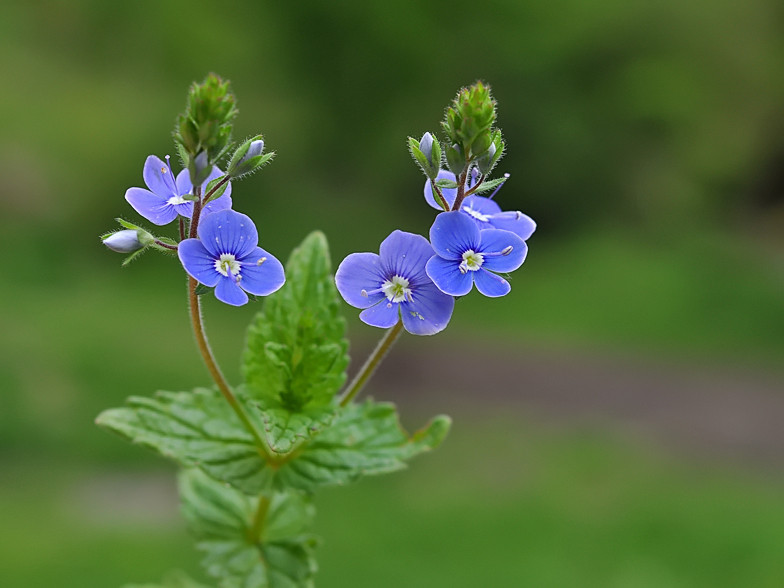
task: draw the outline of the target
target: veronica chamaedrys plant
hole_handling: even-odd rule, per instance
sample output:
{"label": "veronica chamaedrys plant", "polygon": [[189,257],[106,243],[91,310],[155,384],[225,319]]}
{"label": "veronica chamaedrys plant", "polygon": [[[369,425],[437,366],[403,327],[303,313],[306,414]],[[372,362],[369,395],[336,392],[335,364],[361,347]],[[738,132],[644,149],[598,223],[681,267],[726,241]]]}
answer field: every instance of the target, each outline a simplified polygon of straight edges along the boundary
{"label": "veronica chamaedrys plant", "polygon": [[[322,488],[404,468],[408,460],[441,444],[451,426],[449,417],[437,416],[412,436],[402,429],[393,404],[355,399],[403,330],[416,335],[433,335],[447,327],[455,307],[455,297],[468,292],[474,282],[484,294],[498,295],[500,277],[490,271],[510,271],[522,264],[533,223],[489,212],[487,221],[471,213],[474,193],[503,182],[487,178],[504,147],[495,128],[495,103],[482,83],[462,90],[451,108],[470,121],[456,133],[446,124],[447,143],[463,160],[450,156],[454,180],[439,174],[445,150],[434,134],[426,133],[420,141],[409,139],[410,153],[426,174],[435,204],[446,210],[435,219],[430,242],[423,236],[395,230],[380,244],[379,253],[350,253],[334,274],[325,235],[314,231],[293,251],[284,267],[273,254],[259,247],[259,232],[251,218],[231,208],[230,182],[257,171],[271,160],[260,134],[235,146],[230,137],[237,104],[227,82],[212,74],[189,90],[186,110],[177,119],[174,138],[184,170],[175,178],[168,161],[148,156],[143,175],[148,189],[130,188],[125,198],[141,216],[160,227],[177,220],[174,236],[157,235],[125,219],[117,219],[123,229],[101,237],[107,248],[128,254],[123,266],[147,250],[162,252],[179,261],[187,277],[189,313],[198,349],[213,382],[213,386],[129,398],[125,406],[104,411],[96,423],[179,464],[179,487],[183,513],[204,554],[203,567],[219,588],[312,588],[317,567],[314,556],[316,542],[310,531],[315,511],[311,496]],[[218,301],[237,307],[261,296],[265,301],[248,328],[239,382],[229,383],[214,358],[203,323],[202,295],[212,289]],[[348,346],[340,298],[362,311],[359,317],[369,325],[387,329],[376,349],[347,386]],[[181,574],[172,576],[156,588],[208,588]],[[452,288],[454,272],[468,287]],[[496,228],[500,222],[512,222],[513,231]]]}

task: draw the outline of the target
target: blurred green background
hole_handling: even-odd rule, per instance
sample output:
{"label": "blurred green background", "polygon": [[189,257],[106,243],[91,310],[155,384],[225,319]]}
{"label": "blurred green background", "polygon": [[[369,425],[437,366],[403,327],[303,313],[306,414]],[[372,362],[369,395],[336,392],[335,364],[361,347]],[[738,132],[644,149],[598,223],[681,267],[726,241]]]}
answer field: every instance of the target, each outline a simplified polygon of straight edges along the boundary
{"label": "blurred green background", "polygon": [[[319,495],[320,587],[739,587],[784,585],[784,239],[784,7],[776,0],[550,0],[331,2],[24,1],[6,0],[0,8],[0,312],[0,585],[23,588],[117,587],[126,582],[156,581],[175,566],[205,581],[190,539],[177,516],[172,468],[161,460],[93,427],[94,415],[130,395],[207,384],[188,327],[183,276],[175,261],[150,253],[126,270],[97,240],[118,215],[140,220],[122,198],[127,187],[141,185],[144,157],[174,152],[170,134],[190,83],[212,70],[231,80],[239,102],[236,137],[264,133],[267,147],[279,153],[272,166],[233,187],[235,206],[256,220],[263,246],[282,258],[312,229],[325,230],[336,262],[351,251],[373,251],[393,228],[426,234],[434,213],[422,200],[423,178],[408,156],[405,139],[435,129],[456,89],[481,78],[492,84],[509,149],[498,170],[512,175],[498,197],[506,209],[521,209],[539,222],[526,264],[514,276],[512,295],[496,301],[474,295],[460,301],[448,332],[428,340],[405,338],[369,392],[401,403],[407,425],[417,426],[435,410],[455,415],[454,433],[437,453],[417,460],[410,471]],[[244,327],[259,306],[232,309],[207,301],[207,327],[226,373],[236,382]],[[379,332],[360,324],[347,306],[356,367]]]}

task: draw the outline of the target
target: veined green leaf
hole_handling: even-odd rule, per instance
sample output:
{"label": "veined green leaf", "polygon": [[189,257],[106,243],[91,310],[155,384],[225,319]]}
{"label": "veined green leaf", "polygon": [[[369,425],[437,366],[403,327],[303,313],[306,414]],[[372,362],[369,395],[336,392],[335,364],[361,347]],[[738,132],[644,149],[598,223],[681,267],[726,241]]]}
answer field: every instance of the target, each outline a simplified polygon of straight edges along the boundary
{"label": "veined green leaf", "polygon": [[[316,542],[314,537],[306,533],[315,513],[314,507],[304,495],[294,492],[277,492],[251,498],[210,478],[196,468],[181,472],[179,482],[183,513],[192,531],[200,541],[197,547],[206,554],[203,564],[210,575],[221,580],[221,588],[309,588],[313,586],[313,577],[317,568],[313,553]],[[263,520],[256,520],[260,500],[269,500]]]}
{"label": "veined green leaf", "polygon": [[492,180],[485,181],[476,188],[475,193],[485,193],[492,190],[503,183],[509,178],[503,177]]}
{"label": "veined green leaf", "polygon": [[423,429],[410,436],[400,426],[395,406],[389,403],[378,403],[368,400],[361,404],[351,404],[343,409],[331,426],[307,444],[280,467],[275,482],[283,487],[292,487],[313,491],[321,486],[349,483],[363,476],[392,472],[406,467],[405,461],[421,453],[435,448],[442,442],[449,430],[451,420],[445,416],[437,416]]}
{"label": "veined green leaf", "polygon": [[257,399],[267,416],[266,431],[268,441],[274,451],[285,453],[290,450],[296,438],[315,433],[328,423],[334,410],[332,400],[345,381],[348,362],[345,320],[340,315],[339,298],[332,274],[327,240],[321,232],[313,232],[293,252],[286,266],[287,282],[281,289],[267,298],[263,309],[255,318],[248,330],[242,368],[248,395]]}
{"label": "veined green leaf", "polygon": [[[127,400],[127,407],[106,410],[97,418],[96,423],[185,466],[198,466],[214,478],[228,483],[250,494],[257,493],[268,484],[272,471],[250,433],[243,426],[236,415],[218,391],[210,389],[197,389],[192,392],[159,392],[152,398],[132,397]],[[246,410],[259,431],[264,427],[256,410]],[[247,406],[247,399],[238,393],[238,399]]]}
{"label": "veined green leaf", "polygon": [[[391,472],[405,467],[405,461],[440,444],[449,430],[450,420],[444,416],[436,417],[424,428],[410,437],[400,426],[394,405],[369,401],[340,409],[329,427],[323,422],[320,434],[309,439],[304,435],[294,442],[291,452],[271,461],[259,448],[220,394],[216,390],[198,389],[191,393],[160,392],[153,398],[131,397],[127,407],[107,410],[97,418],[98,424],[187,467],[197,466],[214,479],[230,484],[248,495],[256,495],[273,483],[277,489],[291,488],[311,492],[322,486],[348,483],[362,476]],[[271,435],[271,423],[281,417],[267,417],[238,389],[237,396],[257,429]],[[293,431],[304,424],[288,424],[286,430]]]}

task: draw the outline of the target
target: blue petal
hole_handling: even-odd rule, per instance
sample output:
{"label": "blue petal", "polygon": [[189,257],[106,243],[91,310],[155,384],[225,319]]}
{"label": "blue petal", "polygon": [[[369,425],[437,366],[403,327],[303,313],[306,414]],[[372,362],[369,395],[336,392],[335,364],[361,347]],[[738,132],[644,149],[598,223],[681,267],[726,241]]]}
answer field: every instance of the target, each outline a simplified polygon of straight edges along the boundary
{"label": "blue petal", "polygon": [[500,297],[509,293],[511,289],[510,284],[503,278],[483,268],[474,273],[474,281],[479,292],[488,297]]}
{"label": "blue petal", "polygon": [[385,300],[377,304],[360,312],[359,318],[368,325],[383,328],[389,328],[395,325],[399,319],[399,304],[389,302]]}
{"label": "blue petal", "polygon": [[480,230],[467,214],[458,211],[439,213],[430,230],[430,234],[432,246],[438,256],[447,259],[453,259],[462,260],[463,253],[468,250],[477,251],[480,243]]}
{"label": "blue petal", "polygon": [[[435,200],[430,183],[430,180],[427,180],[424,187],[424,195],[427,202],[430,206],[440,211],[444,210]],[[457,195],[457,188],[453,189],[441,189],[441,192],[450,208],[452,207]],[[446,170],[440,170],[437,176],[437,180],[446,179],[456,182],[456,176],[452,173]]]}
{"label": "blue petal", "polygon": [[176,189],[175,180],[172,176],[171,171],[167,163],[156,156],[151,155],[146,159],[143,171],[143,178],[148,188],[157,195],[167,200],[171,197],[178,195]]}
{"label": "blue petal", "polygon": [[497,214],[502,211],[501,207],[492,199],[476,195],[472,195],[465,198],[461,206],[461,209],[468,208],[485,215]]}
{"label": "blue petal", "polygon": [[513,218],[491,218],[490,223],[494,228],[511,231],[518,235],[521,239],[526,240],[533,234],[537,226],[535,222],[528,216],[522,213],[518,213],[519,217],[515,219]]}
{"label": "blue petal", "polygon": [[455,302],[453,297],[443,293],[432,282],[418,287],[412,293],[413,302],[401,302],[401,314],[405,329],[410,333],[416,335],[431,335],[442,331],[447,325],[452,315]]}
{"label": "blue petal", "polygon": [[380,244],[380,256],[387,278],[396,275],[406,278],[413,283],[429,282],[425,270],[425,264],[434,254],[434,250],[428,241],[420,235],[395,230]]}
{"label": "blue petal", "polygon": [[[231,208],[232,204],[231,195],[232,188],[229,182],[224,193],[218,198],[210,202],[202,211],[202,215]],[[193,193],[193,187],[190,178],[190,174],[188,170],[184,168],[177,176],[176,180],[178,195],[183,196]],[[212,171],[205,181],[203,185],[205,189],[209,182],[224,175],[224,173],[215,165]],[[190,203],[190,208],[185,215],[181,210],[180,214],[190,219],[192,212],[192,204]]]}
{"label": "blue petal", "polygon": [[217,299],[227,304],[234,306],[241,306],[247,303],[249,299],[247,295],[235,281],[232,277],[224,276],[221,275],[214,292]]}
{"label": "blue petal", "polygon": [[454,260],[446,260],[438,256],[434,256],[427,262],[426,269],[428,275],[439,290],[446,294],[453,296],[463,296],[469,293],[473,284],[472,272],[468,272],[464,274],[459,269],[460,261]]}
{"label": "blue petal", "polygon": [[201,220],[198,227],[198,234],[207,249],[217,258],[222,254],[232,254],[238,259],[243,259],[252,253],[258,244],[258,234],[255,226],[249,216],[227,209],[204,216]]}
{"label": "blue petal", "polygon": [[165,199],[150,191],[142,188],[131,188],[126,191],[125,198],[128,203],[142,216],[149,221],[159,226],[168,224],[176,218],[178,213],[172,205],[168,204]]}
{"label": "blue petal", "polygon": [[339,266],[335,275],[335,281],[339,292],[346,302],[355,308],[367,308],[386,298],[382,291],[365,297],[360,294],[364,290],[368,292],[379,289],[386,278],[383,269],[380,256],[373,253],[352,253],[343,260]]}
{"label": "blue petal", "polygon": [[206,286],[213,287],[217,285],[219,278],[223,276],[218,272],[215,266],[216,258],[209,253],[200,240],[196,239],[186,239],[179,243],[177,252],[180,260],[188,274],[195,279]]}
{"label": "blue petal", "polygon": [[[285,275],[283,266],[277,258],[257,246],[252,253],[241,260],[241,276],[240,287],[249,293],[258,296],[266,296],[278,290],[285,282]],[[259,266],[258,261],[262,258],[266,258]]]}
{"label": "blue petal", "polygon": [[479,251],[482,253],[497,253],[511,246],[513,250],[507,255],[498,255],[485,257],[482,267],[493,271],[502,272],[508,272],[513,271],[520,267],[526,258],[528,248],[525,242],[518,236],[512,232],[495,229],[491,229],[481,232],[481,242]]}

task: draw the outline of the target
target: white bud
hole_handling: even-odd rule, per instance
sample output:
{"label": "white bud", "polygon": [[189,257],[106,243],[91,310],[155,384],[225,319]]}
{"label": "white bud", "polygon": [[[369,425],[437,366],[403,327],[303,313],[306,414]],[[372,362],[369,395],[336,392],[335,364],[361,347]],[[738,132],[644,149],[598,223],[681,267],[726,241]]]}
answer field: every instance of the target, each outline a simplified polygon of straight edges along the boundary
{"label": "white bud", "polygon": [[110,250],[120,253],[130,253],[139,250],[146,245],[140,239],[139,231],[128,229],[113,233],[102,240],[103,242]]}

